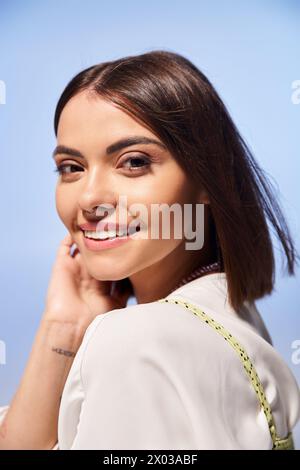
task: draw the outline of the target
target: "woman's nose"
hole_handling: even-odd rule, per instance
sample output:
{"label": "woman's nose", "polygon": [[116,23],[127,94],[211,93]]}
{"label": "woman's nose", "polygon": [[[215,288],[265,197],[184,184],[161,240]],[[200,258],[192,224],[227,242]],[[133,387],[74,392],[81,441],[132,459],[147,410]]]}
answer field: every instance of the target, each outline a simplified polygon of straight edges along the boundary
{"label": "woman's nose", "polygon": [[100,210],[99,215],[103,215],[103,210],[106,206],[109,211],[110,206],[115,207],[116,201],[116,195],[113,187],[108,175],[104,171],[99,168],[95,168],[89,172],[84,179],[83,185],[80,192],[79,197],[78,203],[81,209],[89,213],[92,212],[96,215],[96,209],[98,206],[102,206]]}

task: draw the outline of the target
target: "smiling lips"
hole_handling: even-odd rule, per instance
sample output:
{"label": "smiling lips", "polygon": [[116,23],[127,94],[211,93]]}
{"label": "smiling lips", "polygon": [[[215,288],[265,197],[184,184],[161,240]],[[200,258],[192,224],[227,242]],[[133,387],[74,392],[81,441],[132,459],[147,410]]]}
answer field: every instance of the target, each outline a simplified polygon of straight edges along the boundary
{"label": "smiling lips", "polygon": [[[123,226],[116,224],[111,224],[116,230],[96,230],[96,224],[81,224],[80,228],[83,235],[83,240],[84,244],[87,249],[95,252],[105,250],[110,248],[114,248],[129,242],[132,237],[139,232],[140,226],[134,227]],[[89,230],[84,227],[90,227],[92,226],[92,230]],[[107,224],[104,225],[107,227]]]}
{"label": "smiling lips", "polygon": [[[140,230],[140,225],[129,227],[129,226],[122,224],[115,224],[111,222],[101,223],[99,220],[97,223],[93,222],[81,224],[80,223],[79,227],[83,232],[85,237],[90,239],[101,240],[114,238],[119,237],[124,237],[132,235]],[[107,229],[109,224],[109,230]]]}

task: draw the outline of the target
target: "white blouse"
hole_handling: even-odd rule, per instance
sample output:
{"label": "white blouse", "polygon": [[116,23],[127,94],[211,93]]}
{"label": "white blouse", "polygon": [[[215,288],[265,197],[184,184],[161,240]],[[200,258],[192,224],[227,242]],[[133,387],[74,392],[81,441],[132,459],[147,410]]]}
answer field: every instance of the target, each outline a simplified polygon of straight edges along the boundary
{"label": "white blouse", "polygon": [[[107,449],[111,450],[138,449],[271,449],[273,444],[267,420],[248,375],[239,356],[217,331],[188,309],[179,304],[158,302],[137,304],[98,315],[88,327],[74,360],[65,384],[60,405],[58,425],[58,442],[53,449]],[[270,337],[255,305],[246,303],[238,313],[232,309],[227,301],[227,282],[225,273],[214,273],[197,278],[178,288],[166,297],[191,303],[199,308],[229,331],[245,349],[255,368],[272,411],[278,436],[284,438],[294,427],[300,417],[300,394],[298,385],[290,369],[272,345]],[[0,423],[7,411],[7,406],[0,408]]]}

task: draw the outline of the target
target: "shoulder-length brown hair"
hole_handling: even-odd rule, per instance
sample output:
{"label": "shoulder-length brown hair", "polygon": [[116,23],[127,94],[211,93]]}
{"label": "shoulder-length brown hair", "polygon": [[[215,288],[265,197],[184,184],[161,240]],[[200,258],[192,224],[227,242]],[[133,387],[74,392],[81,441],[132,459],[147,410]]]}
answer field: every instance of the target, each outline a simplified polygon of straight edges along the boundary
{"label": "shoulder-length brown hair", "polygon": [[295,264],[298,258],[289,230],[270,183],[258,165],[232,120],[224,104],[215,89],[206,77],[196,66],[183,56],[169,51],[157,50],[137,55],[129,56],[95,65],[80,72],[68,83],[59,100],[55,111],[54,126],[56,135],[61,113],[68,100],[83,90],[91,90],[103,98],[117,105],[138,118],[153,130],[165,144],[178,163],[195,183],[207,191],[209,198],[214,234],[217,238],[220,252],[221,265],[227,276],[229,300],[234,309],[238,309],[245,300],[251,302],[273,292],[275,277],[275,265],[273,248],[267,221],[269,221],[283,248],[287,260],[288,274],[294,275]]}

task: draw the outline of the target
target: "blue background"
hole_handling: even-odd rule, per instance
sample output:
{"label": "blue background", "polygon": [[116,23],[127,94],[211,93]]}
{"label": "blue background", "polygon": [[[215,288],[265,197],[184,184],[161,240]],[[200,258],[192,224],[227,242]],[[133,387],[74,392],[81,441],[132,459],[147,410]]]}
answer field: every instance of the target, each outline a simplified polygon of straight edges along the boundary
{"label": "blue background", "polygon": [[[9,403],[22,375],[42,312],[50,273],[58,243],[66,232],[56,212],[54,199],[56,179],[51,153],[55,145],[53,118],[56,103],[65,85],[76,73],[93,64],[155,49],[164,49],[183,54],[192,61],[206,74],[222,97],[238,127],[261,165],[273,180],[299,250],[299,216],[300,212],[299,179],[300,172],[299,141],[300,104],[292,104],[292,82],[300,79],[299,49],[300,39],[300,2],[288,0],[217,1],[171,0],[144,2],[131,0],[121,1],[6,1],[0,0],[0,79],[6,83],[6,104],[0,105],[1,200],[2,206],[0,241],[1,310],[0,339],[6,343],[6,364],[0,365],[0,405]],[[256,303],[268,327],[276,347],[300,382],[300,364],[292,364],[292,342],[300,338],[300,299],[299,270],[295,279],[283,273],[280,251],[277,244],[277,279],[275,293]],[[300,449],[300,422],[295,430],[296,446]]]}

